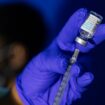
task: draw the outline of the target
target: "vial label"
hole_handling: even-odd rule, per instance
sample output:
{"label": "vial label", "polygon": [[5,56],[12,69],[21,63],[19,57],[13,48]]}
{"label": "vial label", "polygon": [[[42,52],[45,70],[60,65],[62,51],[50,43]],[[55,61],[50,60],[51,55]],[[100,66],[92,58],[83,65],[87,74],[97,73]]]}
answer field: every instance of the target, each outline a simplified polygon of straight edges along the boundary
{"label": "vial label", "polygon": [[89,33],[89,34],[93,34],[96,28],[96,27],[100,22],[101,21],[100,18],[99,18],[96,16],[92,14],[89,15],[89,16],[81,27],[81,29]]}

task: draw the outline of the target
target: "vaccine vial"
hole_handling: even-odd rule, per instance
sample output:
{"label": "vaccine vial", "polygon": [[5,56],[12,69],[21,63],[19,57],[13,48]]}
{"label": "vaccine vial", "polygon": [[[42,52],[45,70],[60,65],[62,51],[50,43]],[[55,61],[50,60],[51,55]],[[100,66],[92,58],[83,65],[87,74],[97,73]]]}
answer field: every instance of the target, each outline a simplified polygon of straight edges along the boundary
{"label": "vaccine vial", "polygon": [[97,27],[101,22],[103,18],[103,17],[95,12],[91,11],[89,15],[83,24],[81,25],[80,30],[80,36],[75,39],[76,42],[80,44],[85,46],[86,45],[88,40],[92,38],[94,35],[94,33]]}

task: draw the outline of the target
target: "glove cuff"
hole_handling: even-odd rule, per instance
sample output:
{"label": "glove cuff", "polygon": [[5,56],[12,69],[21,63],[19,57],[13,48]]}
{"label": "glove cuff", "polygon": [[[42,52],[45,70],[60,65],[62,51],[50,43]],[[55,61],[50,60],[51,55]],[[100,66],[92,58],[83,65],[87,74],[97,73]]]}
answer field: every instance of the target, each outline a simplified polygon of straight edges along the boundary
{"label": "glove cuff", "polygon": [[23,89],[22,91],[21,84],[19,78],[19,76],[16,80],[16,89],[19,97],[23,104],[24,105],[33,105],[31,104],[30,103],[24,94]]}

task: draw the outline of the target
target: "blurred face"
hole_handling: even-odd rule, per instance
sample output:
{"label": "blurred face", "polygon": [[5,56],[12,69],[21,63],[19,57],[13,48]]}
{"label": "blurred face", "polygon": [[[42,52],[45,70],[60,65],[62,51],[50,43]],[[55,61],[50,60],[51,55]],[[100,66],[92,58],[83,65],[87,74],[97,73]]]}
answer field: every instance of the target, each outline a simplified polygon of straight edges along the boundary
{"label": "blurred face", "polygon": [[16,72],[19,72],[25,64],[27,60],[28,56],[26,47],[22,44],[20,43],[14,42],[9,45],[8,46],[6,38],[0,36],[0,98],[6,95],[9,91],[10,88],[11,90],[11,87],[16,76]]}
{"label": "blurred face", "polygon": [[28,56],[27,57],[27,52],[26,47],[19,43],[13,43],[10,45],[9,54],[11,56],[9,60],[9,65],[12,71],[13,70],[20,70],[25,64],[27,60]]}
{"label": "blurred face", "polygon": [[[45,28],[42,19],[41,15],[35,9],[35,11],[31,8],[27,6],[17,5],[9,5],[11,6],[6,6],[0,7],[0,33],[2,33],[2,35],[0,35],[0,77],[4,77],[0,79],[0,82],[3,81],[2,79],[6,80],[0,85],[1,88],[3,86],[8,88],[16,77],[16,74],[20,72],[28,60],[29,59],[30,59],[42,49],[45,37]],[[21,44],[24,43],[25,45]],[[30,37],[30,41],[29,39]],[[6,87],[5,85],[6,83]]]}
{"label": "blurred face", "polygon": [[[14,42],[9,45],[6,44],[6,39],[2,37],[0,37],[0,69],[4,69],[4,65],[5,66],[9,66],[9,70],[15,70],[13,71],[18,70],[19,70],[23,67],[27,60],[27,56],[28,58],[27,54],[27,50],[25,46],[20,43],[16,42]],[[7,62],[7,65],[6,64]]]}

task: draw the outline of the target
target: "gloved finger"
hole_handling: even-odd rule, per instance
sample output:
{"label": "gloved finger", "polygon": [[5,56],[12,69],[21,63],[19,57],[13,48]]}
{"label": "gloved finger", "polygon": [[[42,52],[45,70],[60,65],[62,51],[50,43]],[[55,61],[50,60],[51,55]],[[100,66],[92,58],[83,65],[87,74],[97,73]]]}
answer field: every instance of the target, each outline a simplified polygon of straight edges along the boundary
{"label": "gloved finger", "polygon": [[70,77],[75,77],[75,78],[79,76],[80,72],[80,70],[79,66],[78,66],[74,64],[71,68],[70,75]]}
{"label": "gloved finger", "polygon": [[86,72],[88,73],[83,74],[81,77],[75,76],[77,75],[72,75],[71,79],[70,77],[70,83],[69,81],[70,85],[70,88],[68,94],[68,103],[71,104],[72,102],[73,101],[79,98],[81,98],[81,96],[82,92],[86,89],[84,87],[88,85],[93,81],[94,77],[92,73]]}
{"label": "gloved finger", "polygon": [[93,74],[88,72],[89,73],[86,73],[80,77],[79,78],[74,76],[71,77],[70,82],[70,89],[68,93],[68,104],[69,104],[73,103],[71,102],[79,98],[81,98],[81,96],[82,92],[86,89],[84,87],[88,85],[92,82],[94,78]]}
{"label": "gloved finger", "polygon": [[73,92],[71,88],[69,92],[68,91],[67,101],[67,105],[71,105],[73,101],[77,100],[77,99],[81,98],[81,94],[79,92],[77,96],[77,94],[75,94],[74,90]]}
{"label": "gloved finger", "polygon": [[[48,103],[48,105],[52,105],[53,102],[54,104],[54,100],[56,96],[56,95],[61,84],[62,78],[62,76],[61,76],[58,81],[54,83],[55,84],[51,86],[48,90],[49,91],[46,91],[43,97],[44,101],[45,99]],[[68,90],[69,87],[68,86],[66,87],[61,100],[60,105],[66,105],[67,102],[67,98]],[[46,100],[46,99],[47,99],[48,100]]]}
{"label": "gloved finger", "polygon": [[78,75],[74,75],[70,76],[70,82],[69,80],[70,85],[70,89],[72,89],[72,90],[75,94],[75,95],[79,97],[81,95],[78,93],[83,91],[83,89],[78,85],[77,81],[77,77],[78,79],[79,73]]}
{"label": "gloved finger", "polygon": [[[56,94],[54,94],[58,92],[57,91],[61,83],[62,79],[62,77],[58,80],[60,81],[57,81],[53,87],[51,89],[51,93],[49,98],[51,103],[53,103],[53,99],[50,97],[55,97]],[[79,75],[80,71],[79,67],[77,65],[73,65],[73,66],[71,70],[71,75],[69,76],[76,76],[77,77]],[[67,100],[68,88],[70,87],[67,86],[65,90],[64,94],[62,98],[62,102],[61,100],[62,105],[66,105],[65,104]]]}
{"label": "gloved finger", "polygon": [[77,35],[80,28],[80,27],[86,18],[87,14],[87,10],[82,8],[82,9],[77,10],[70,18],[62,30],[57,38],[57,42],[59,47],[64,50],[67,51],[73,51],[74,49],[74,47],[72,43],[73,43]]}
{"label": "gloved finger", "polygon": [[80,69],[77,65],[73,65],[72,69],[71,67],[70,78],[70,82],[69,80],[70,84],[70,87],[75,93],[77,90],[80,91],[77,83],[77,78],[78,78],[80,73]]}
{"label": "gloved finger", "polygon": [[88,43],[86,47],[83,46],[79,44],[77,44],[77,46],[80,50],[82,52],[87,52],[91,50],[93,48],[98,44],[99,44],[103,41],[105,40],[105,24],[103,24],[99,26],[94,34],[93,41],[94,41],[96,45],[89,43]]}
{"label": "gloved finger", "polygon": [[99,26],[96,31],[94,35],[93,41],[94,40],[96,44],[100,44],[101,42],[105,40],[105,24],[103,24]]}
{"label": "gloved finger", "polygon": [[45,49],[45,51],[41,53],[34,59],[33,58],[34,66],[37,67],[40,71],[45,72],[53,72],[61,74],[65,74],[64,73],[68,65],[69,60],[68,59],[67,57],[59,52],[55,51],[57,52],[51,51],[46,51]]}
{"label": "gloved finger", "polygon": [[78,98],[76,97],[80,98],[81,97],[80,92],[82,92],[82,88],[78,86],[80,85],[77,84],[77,77],[73,76],[72,78],[71,76],[70,83],[70,87],[71,85],[70,89],[73,91],[74,95],[74,98]]}
{"label": "gloved finger", "polygon": [[[82,88],[78,87],[78,84],[77,84],[77,78],[79,76],[79,73],[80,73],[80,69],[78,68],[79,72],[78,72],[78,75],[76,71],[77,69],[75,68],[71,70],[71,72],[70,72],[69,90],[67,95],[67,104],[70,105],[72,102],[73,101],[79,98],[81,98],[81,95],[80,92]],[[77,66],[78,67],[78,66]],[[72,73],[73,72],[73,73]]]}
{"label": "gloved finger", "polygon": [[84,87],[88,85],[93,81],[94,77],[92,73],[86,72],[88,73],[86,73],[77,79],[77,82],[80,87]]}

